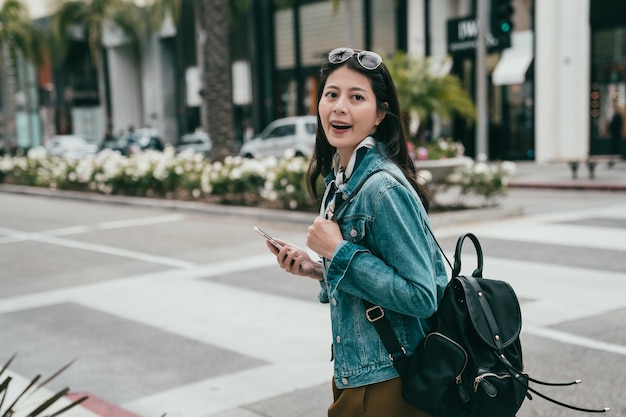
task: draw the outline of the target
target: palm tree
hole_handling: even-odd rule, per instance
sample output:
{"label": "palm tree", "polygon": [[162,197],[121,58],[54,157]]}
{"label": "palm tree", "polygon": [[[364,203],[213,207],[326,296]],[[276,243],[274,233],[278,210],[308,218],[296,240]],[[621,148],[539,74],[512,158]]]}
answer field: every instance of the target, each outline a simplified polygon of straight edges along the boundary
{"label": "palm tree", "polygon": [[[68,71],[71,78],[77,77],[89,85],[92,81],[97,83],[98,96],[105,110],[107,120],[109,120],[111,111],[105,92],[108,79],[106,75],[107,66],[105,52],[103,44],[103,34],[107,27],[121,31],[122,36],[127,39],[137,56],[141,49],[141,43],[146,32],[146,19],[141,9],[133,3],[125,0],[61,0],[52,20],[51,31],[57,47],[57,64],[61,63]],[[67,59],[68,53],[72,48],[80,50],[80,44],[87,46],[86,50],[89,60],[84,53],[79,53],[79,60],[74,56],[70,63]]]}
{"label": "palm tree", "polygon": [[[229,30],[228,24],[236,19],[237,15],[248,10],[251,5],[251,0],[199,0],[200,27],[206,36],[202,45],[202,82],[203,98],[206,110],[203,114],[202,126],[207,126],[210,136],[214,143],[213,154],[214,158],[221,159],[238,151],[235,141],[232,111],[233,111],[230,60],[228,52]],[[273,0],[277,8],[288,7],[293,4],[293,0]],[[338,8],[339,0],[331,0],[334,8]]]}
{"label": "palm tree", "polygon": [[419,126],[417,135],[418,139],[426,121],[431,114],[436,114],[445,118],[459,115],[469,120],[474,120],[476,116],[475,107],[469,94],[463,87],[460,80],[456,76],[448,74],[441,75],[438,69],[445,63],[441,61],[435,61],[431,58],[414,58],[402,52],[397,52],[393,56],[385,58],[385,63],[390,71],[397,89],[401,107],[405,113],[405,117],[419,121]]}
{"label": "palm tree", "polygon": [[3,109],[3,148],[7,149],[10,145],[15,143],[16,136],[15,123],[15,96],[16,90],[15,67],[15,61],[18,55],[38,65],[42,64],[44,55],[43,40],[41,33],[32,23],[27,6],[19,0],[5,0],[0,9],[0,65],[3,75],[4,104]]}
{"label": "palm tree", "polygon": [[159,29],[168,16],[172,19],[173,23],[176,25],[179,20],[181,7],[181,0],[154,0],[149,6],[149,11],[151,28],[155,30]]}
{"label": "palm tree", "polygon": [[220,160],[237,152],[233,127],[233,114],[231,75],[229,52],[229,0],[199,0],[200,26],[206,37],[202,47],[202,80],[203,98],[206,108],[202,125],[208,127],[208,132],[213,142],[213,158]]}
{"label": "palm tree", "polygon": [[52,31],[54,38],[58,41],[63,58],[70,43],[78,40],[87,41],[90,55],[97,67],[101,64],[103,49],[103,33],[106,24],[119,28],[134,48],[139,51],[141,44],[146,32],[145,18],[141,9],[135,3],[124,0],[62,0],[59,7],[54,15],[52,25]]}
{"label": "palm tree", "polygon": [[[132,49],[136,62],[135,68],[141,68],[142,52],[143,44],[152,29],[159,29],[166,17],[171,16],[176,24],[180,8],[180,0],[154,0],[146,7],[138,7],[135,1],[127,0],[61,0],[59,7],[53,17],[52,27],[53,37],[57,40],[60,51],[59,55],[60,61],[64,61],[70,46],[78,41],[87,44],[87,49],[98,78],[99,97],[104,106],[107,120],[111,120],[111,103],[107,102],[108,75],[108,68],[107,57],[103,43],[104,31],[109,30],[117,32]],[[141,83],[137,84],[141,89]]]}

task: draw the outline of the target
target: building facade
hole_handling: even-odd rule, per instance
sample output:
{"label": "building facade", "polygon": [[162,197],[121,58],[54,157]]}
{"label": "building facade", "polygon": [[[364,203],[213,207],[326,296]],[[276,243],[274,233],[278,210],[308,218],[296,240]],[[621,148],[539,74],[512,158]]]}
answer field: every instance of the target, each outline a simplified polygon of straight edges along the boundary
{"label": "building facade", "polygon": [[[513,28],[510,47],[504,49],[490,48],[486,59],[488,110],[488,147],[490,159],[536,160],[540,162],[554,162],[585,158],[590,154],[611,153],[608,127],[614,115],[623,113],[625,104],[624,59],[626,5],[608,0],[558,0],[547,2],[528,0],[513,0]],[[390,53],[397,50],[405,50],[416,56],[442,56],[448,54],[454,59],[451,72],[459,77],[468,91],[476,95],[475,46],[465,50],[451,47],[450,24],[476,16],[478,0],[422,0],[388,1],[349,0],[340,2],[339,10],[333,13],[331,6],[326,1],[302,1],[291,10],[275,11],[273,27],[275,55],[273,96],[264,96],[265,101],[274,101],[274,117],[314,112],[311,92],[315,91],[315,71],[324,52],[338,45],[344,45]],[[436,135],[451,136],[465,144],[468,155],[475,156],[476,141],[475,126],[468,126],[461,120],[454,120],[449,123],[439,123],[434,128]]]}
{"label": "building facade", "polygon": [[[626,95],[626,4],[609,0],[557,0],[542,2],[531,0],[513,0],[513,27],[508,48],[489,47],[485,58],[488,102],[488,159],[533,160],[547,162],[586,158],[590,154],[612,154],[611,121],[620,116],[623,121]],[[387,55],[400,50],[416,56],[451,56],[450,72],[458,77],[471,95],[476,96],[476,17],[479,0],[341,0],[336,11],[329,0],[301,0],[278,10],[272,0],[257,0],[233,23],[230,35],[233,86],[234,128],[240,141],[259,131],[275,118],[316,113],[317,72],[328,51],[339,45],[375,50]],[[50,134],[51,118],[56,118],[55,130],[71,130],[87,134],[98,142],[108,126],[116,130],[150,125],[158,129],[168,142],[200,125],[202,104],[198,58],[203,35],[198,31],[193,0],[183,0],[182,22],[177,27],[168,22],[147,41],[142,57],[135,57],[122,39],[109,32],[105,35],[106,66],[94,88],[93,73],[86,76],[82,83],[64,84],[62,77],[38,77],[39,93],[54,92],[56,99],[38,99],[42,107],[56,105],[56,111],[33,112],[40,120],[41,137]],[[434,120],[431,127],[432,137],[447,136],[462,141],[469,156],[476,156],[476,127],[461,120]],[[38,127],[31,117],[22,115],[18,127],[23,135]],[[28,0],[37,17],[49,13],[38,0]],[[75,102],[69,107],[58,104],[69,96]],[[24,72],[23,81],[38,78]],[[95,87],[98,99],[90,102]],[[76,103],[77,94],[86,100]],[[18,98],[29,97],[24,90]]]}

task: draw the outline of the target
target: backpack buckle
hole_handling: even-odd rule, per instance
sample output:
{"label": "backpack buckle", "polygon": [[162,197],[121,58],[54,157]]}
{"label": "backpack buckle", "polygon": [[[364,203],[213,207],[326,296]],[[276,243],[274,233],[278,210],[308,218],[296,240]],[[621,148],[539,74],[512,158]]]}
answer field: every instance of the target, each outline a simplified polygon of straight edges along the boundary
{"label": "backpack buckle", "polygon": [[396,360],[405,358],[407,355],[406,349],[402,346],[401,346],[399,351],[393,354],[388,354],[388,356],[392,362],[396,361]]}
{"label": "backpack buckle", "polygon": [[381,319],[385,316],[384,310],[379,306],[374,306],[372,307],[367,309],[365,313],[367,318],[369,322],[373,323]]}

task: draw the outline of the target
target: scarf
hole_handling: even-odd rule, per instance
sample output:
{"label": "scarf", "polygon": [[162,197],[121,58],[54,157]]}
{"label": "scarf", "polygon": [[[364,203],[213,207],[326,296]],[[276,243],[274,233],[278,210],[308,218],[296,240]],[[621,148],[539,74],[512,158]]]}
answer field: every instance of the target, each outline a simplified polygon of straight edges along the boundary
{"label": "scarf", "polygon": [[353,172],[363,159],[369,150],[375,146],[376,142],[370,135],[362,141],[358,145],[351,156],[345,168],[341,166],[338,152],[336,153],[333,160],[334,178],[326,188],[320,209],[320,215],[328,220],[332,220],[334,215],[335,202],[338,194],[341,194]]}

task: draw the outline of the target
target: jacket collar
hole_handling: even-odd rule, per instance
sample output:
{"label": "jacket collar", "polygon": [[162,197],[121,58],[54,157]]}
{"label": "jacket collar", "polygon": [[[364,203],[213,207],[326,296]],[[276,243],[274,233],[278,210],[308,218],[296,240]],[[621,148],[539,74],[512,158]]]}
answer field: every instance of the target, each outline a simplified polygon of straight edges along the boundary
{"label": "jacket collar", "polygon": [[[363,159],[355,168],[347,182],[341,191],[344,196],[344,200],[350,198],[355,188],[373,171],[383,166],[388,160],[382,143],[376,142],[375,146],[367,152]],[[333,171],[324,179],[327,185],[335,179],[335,175]]]}

